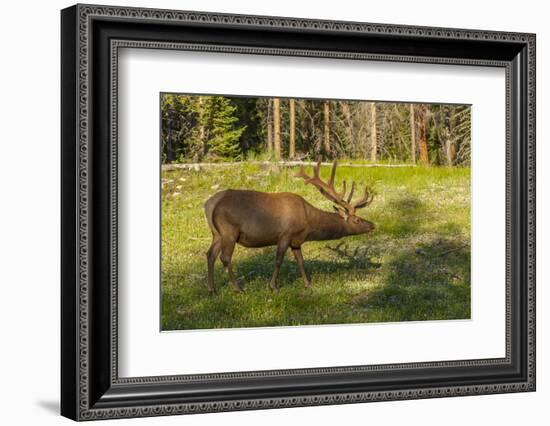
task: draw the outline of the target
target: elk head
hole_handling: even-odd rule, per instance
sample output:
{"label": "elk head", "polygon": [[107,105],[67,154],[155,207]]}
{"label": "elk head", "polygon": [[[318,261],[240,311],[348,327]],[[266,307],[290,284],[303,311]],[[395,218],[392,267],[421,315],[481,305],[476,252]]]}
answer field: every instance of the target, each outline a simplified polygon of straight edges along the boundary
{"label": "elk head", "polygon": [[373,200],[373,196],[370,192],[368,186],[366,186],[362,197],[355,201],[351,201],[355,190],[355,182],[352,182],[351,188],[349,193],[346,198],[346,181],[344,181],[342,191],[338,192],[334,187],[334,183],[337,165],[336,159],[333,163],[330,177],[328,182],[323,181],[319,176],[321,160],[314,167],[314,176],[306,175],[303,164],[295,176],[304,179],[306,184],[311,184],[317,188],[321,194],[331,201],[334,209],[344,223],[349,235],[358,234],[364,234],[370,232],[374,229],[374,224],[356,215],[356,211],[361,208],[367,207]]}

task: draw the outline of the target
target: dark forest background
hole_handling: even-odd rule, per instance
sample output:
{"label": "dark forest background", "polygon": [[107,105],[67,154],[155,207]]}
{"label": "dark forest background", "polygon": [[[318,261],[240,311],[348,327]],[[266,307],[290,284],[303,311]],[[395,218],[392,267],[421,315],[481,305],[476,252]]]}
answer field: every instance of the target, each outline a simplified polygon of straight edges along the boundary
{"label": "dark forest background", "polygon": [[335,100],[183,95],[179,94],[161,94],[161,130],[163,163],[215,162],[253,160],[283,160],[344,159],[383,163],[418,163],[424,165],[453,166],[469,166],[471,149],[471,109],[469,105],[422,104]]}

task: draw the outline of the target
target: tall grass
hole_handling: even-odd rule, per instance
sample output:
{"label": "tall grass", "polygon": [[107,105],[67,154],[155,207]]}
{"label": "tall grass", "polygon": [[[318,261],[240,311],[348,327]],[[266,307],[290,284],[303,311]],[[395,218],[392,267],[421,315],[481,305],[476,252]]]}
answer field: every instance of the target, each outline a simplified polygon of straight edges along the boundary
{"label": "tall grass", "polygon": [[[224,168],[162,171],[162,330],[241,327],[460,319],[470,318],[470,170],[465,168],[384,167],[362,168],[338,166],[337,185],[344,179],[370,185],[376,193],[374,203],[359,214],[376,224],[376,231],[369,235],[347,237],[339,241],[309,242],[303,246],[306,268],[312,279],[313,289],[304,289],[297,267],[291,255],[287,254],[278,281],[282,291],[274,294],[267,288],[274,262],[274,248],[248,249],[237,245],[233,259],[233,267],[236,275],[246,290],[245,294],[235,293],[228,285],[220,263],[216,264],[215,281],[218,295],[208,296],[206,284],[206,253],[212,237],[203,213],[203,202],[216,192],[228,188],[252,189],[270,192],[287,191],[297,193],[319,208],[331,210],[331,204],[313,188],[294,178],[295,168],[243,163]],[[321,173],[327,179],[330,169],[323,166]]]}

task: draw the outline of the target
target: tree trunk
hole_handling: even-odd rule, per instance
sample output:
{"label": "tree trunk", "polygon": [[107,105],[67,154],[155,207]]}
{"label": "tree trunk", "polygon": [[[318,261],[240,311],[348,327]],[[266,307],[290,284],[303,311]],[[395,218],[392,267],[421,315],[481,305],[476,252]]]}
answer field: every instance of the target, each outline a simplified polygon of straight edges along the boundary
{"label": "tree trunk", "polygon": [[444,147],[447,165],[449,166],[453,166],[455,161],[456,155],[456,149],[454,143],[452,143],[452,136],[454,132],[454,121],[452,118],[450,106],[446,105],[447,106],[442,107],[445,126],[444,129],[444,141],[445,139]]}
{"label": "tree trunk", "polygon": [[345,128],[347,140],[348,147],[352,149],[352,152],[356,153],[356,147],[354,146],[353,135],[353,124],[351,116],[351,112],[349,104],[345,101],[340,102],[341,107],[345,120]]}
{"label": "tree trunk", "polygon": [[370,114],[369,103],[365,102],[360,103],[361,113],[364,117],[364,121],[365,124],[360,127],[361,133],[359,140],[362,142],[360,148],[361,152],[361,156],[366,159],[368,157],[370,141],[369,140],[369,134],[370,130],[369,128],[370,118]]}
{"label": "tree trunk", "polygon": [[281,159],[281,138],[280,105],[280,98],[274,98],[273,100],[274,136],[274,153],[276,161]]}
{"label": "tree trunk", "polygon": [[299,129],[301,140],[302,149],[303,153],[308,153],[311,148],[311,131],[309,130],[307,118],[307,103],[303,100],[298,100],[297,103],[300,109],[301,113],[301,118],[299,121]]}
{"label": "tree trunk", "polygon": [[172,138],[170,134],[165,140],[166,140],[166,161],[167,163],[171,163],[175,158],[174,159],[175,156],[173,151]]}
{"label": "tree trunk", "polygon": [[267,99],[267,112],[266,116],[267,130],[267,149],[269,154],[271,155],[273,151],[273,126],[272,117],[273,113],[272,108],[272,101],[271,99]]}
{"label": "tree trunk", "polygon": [[415,123],[414,104],[411,103],[409,106],[410,110],[410,121],[411,143],[411,153],[412,163],[416,163],[416,128]]}
{"label": "tree trunk", "polygon": [[445,149],[446,161],[448,166],[453,166],[455,162],[456,156],[456,150],[455,146],[451,141],[450,139],[447,139],[445,143]]}
{"label": "tree trunk", "polygon": [[200,148],[200,152],[199,159],[203,157],[207,154],[207,137],[206,133],[207,131],[205,121],[206,123],[205,116],[205,104],[203,95],[198,97],[199,109],[199,117],[200,115],[199,124],[199,132]]}
{"label": "tree trunk", "polygon": [[330,108],[329,101],[325,99],[324,104],[324,139],[323,137],[325,154],[329,156],[331,151],[330,148]]}
{"label": "tree trunk", "polygon": [[296,132],[295,123],[296,125],[295,103],[295,99],[290,99],[289,102],[290,130],[289,128],[290,133],[289,142],[289,158],[295,158],[295,150]]}
{"label": "tree trunk", "polygon": [[429,165],[428,149],[426,136],[425,117],[426,107],[423,103],[418,106],[418,121],[419,125],[418,129],[419,133],[419,145],[420,159],[420,163],[424,165]]}
{"label": "tree trunk", "polygon": [[374,162],[377,161],[377,134],[376,111],[376,103],[371,101],[370,106],[371,113],[370,120],[370,136],[371,142],[370,149],[371,147],[370,154],[370,160]]}

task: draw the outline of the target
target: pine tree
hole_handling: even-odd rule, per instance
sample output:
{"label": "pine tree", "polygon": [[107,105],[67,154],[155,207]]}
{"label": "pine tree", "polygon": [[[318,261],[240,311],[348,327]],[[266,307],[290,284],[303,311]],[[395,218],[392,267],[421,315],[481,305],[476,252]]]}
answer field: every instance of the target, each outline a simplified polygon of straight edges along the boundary
{"label": "pine tree", "polygon": [[185,141],[191,132],[192,124],[187,119],[192,113],[188,98],[177,95],[169,94],[164,94],[161,98],[162,126],[162,131],[161,135],[162,141],[162,156],[163,162],[168,163],[178,160],[180,156],[184,155],[187,148]]}
{"label": "pine tree", "polygon": [[220,96],[198,96],[194,103],[197,122],[189,142],[191,155],[195,161],[202,161],[205,157],[211,160],[234,160],[240,158],[241,152],[239,141],[247,126],[237,126],[238,119],[235,115],[236,108],[228,98]]}

